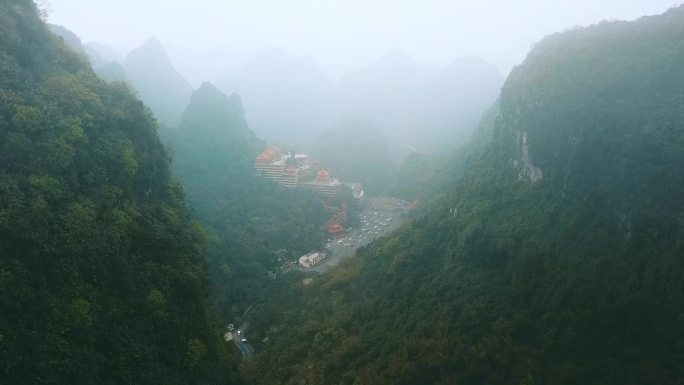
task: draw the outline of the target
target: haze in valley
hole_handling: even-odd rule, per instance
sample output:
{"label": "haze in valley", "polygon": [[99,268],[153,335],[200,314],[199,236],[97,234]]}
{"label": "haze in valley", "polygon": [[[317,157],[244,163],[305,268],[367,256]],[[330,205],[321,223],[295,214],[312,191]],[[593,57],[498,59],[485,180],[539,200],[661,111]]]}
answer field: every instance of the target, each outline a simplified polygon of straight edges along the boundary
{"label": "haze in valley", "polygon": [[416,1],[276,1],[224,2],[208,0],[194,1],[97,2],[56,0],[40,0],[50,22],[69,34],[66,41],[76,41],[100,77],[127,81],[151,109],[162,126],[176,127],[193,90],[207,80],[227,94],[238,93],[244,105],[248,123],[258,136],[270,143],[316,153],[327,138],[350,134],[365,136],[357,126],[380,132],[357,140],[376,141],[366,148],[378,148],[398,170],[408,153],[447,154],[467,141],[483,115],[497,99],[507,73],[524,59],[526,52],[545,35],[606,20],[631,20],[640,16],[659,13],[677,4],[671,0],[643,1],[552,1],[530,0],[512,3],[505,1],[472,2]]}

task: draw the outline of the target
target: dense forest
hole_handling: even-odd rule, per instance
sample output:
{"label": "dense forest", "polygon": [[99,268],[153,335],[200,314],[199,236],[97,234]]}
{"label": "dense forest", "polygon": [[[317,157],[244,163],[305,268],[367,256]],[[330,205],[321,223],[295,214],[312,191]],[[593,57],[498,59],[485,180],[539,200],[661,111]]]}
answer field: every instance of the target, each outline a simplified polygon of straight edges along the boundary
{"label": "dense forest", "polygon": [[259,332],[270,342],[264,352],[248,365],[245,373],[257,384],[628,384],[679,384],[684,376],[684,260],[684,192],[682,147],[684,140],[684,6],[661,15],[630,22],[611,22],[551,35],[536,45],[523,64],[515,68],[505,83],[494,117],[485,118],[474,142],[487,141],[481,151],[470,152],[461,178],[452,190],[435,201],[425,214],[391,236],[369,246],[352,259],[306,286],[295,280],[274,294],[273,305],[284,316]]}
{"label": "dense forest", "polygon": [[[248,126],[241,98],[205,82],[196,91],[172,67],[160,42],[151,38],[121,65],[65,28],[45,23],[45,14],[30,0],[1,0],[0,5],[0,384],[399,384],[680,384],[684,375],[684,207],[684,6],[631,22],[607,22],[550,35],[534,46],[523,63],[514,69],[467,144],[450,140],[466,131],[499,86],[498,70],[479,60],[459,60],[443,71],[428,73],[400,51],[347,78],[354,104],[384,120],[382,130],[363,120],[345,120],[319,138],[314,155],[341,180],[362,182],[369,194],[389,193],[421,204],[402,228],[356,251],[355,255],[323,273],[295,269],[282,275],[279,267],[326,243],[321,225],[344,204],[350,209],[344,226],[359,227],[356,203],[348,187],[329,200],[304,189],[289,189],[256,175],[253,161],[266,145]],[[303,100],[331,102],[315,96],[321,80],[310,64],[276,54],[281,62],[259,69],[284,82],[274,87],[285,94],[294,83],[310,89],[273,110],[287,116],[306,116],[306,110],[288,111]],[[460,146],[447,155],[412,153],[395,173],[385,131],[431,123],[433,131],[416,132],[427,147]],[[247,318],[240,326],[258,355],[242,362],[233,344],[222,339],[226,323]],[[397,101],[435,104],[409,122],[410,108],[393,117],[389,104],[372,105],[382,93]],[[423,84],[421,93],[400,92],[413,83]],[[272,73],[282,63],[296,75]],[[481,81],[481,93],[463,92]],[[432,142],[440,132],[445,140]]]}
{"label": "dense forest", "polygon": [[122,83],[106,83],[96,77],[85,60],[49,31],[31,0],[0,1],[0,187],[0,382],[8,384],[220,384],[240,382],[234,363],[238,359],[222,338],[209,303],[208,275],[205,263],[207,243],[204,229],[192,219],[179,187],[170,177],[170,158],[158,138],[155,122],[149,110]]}

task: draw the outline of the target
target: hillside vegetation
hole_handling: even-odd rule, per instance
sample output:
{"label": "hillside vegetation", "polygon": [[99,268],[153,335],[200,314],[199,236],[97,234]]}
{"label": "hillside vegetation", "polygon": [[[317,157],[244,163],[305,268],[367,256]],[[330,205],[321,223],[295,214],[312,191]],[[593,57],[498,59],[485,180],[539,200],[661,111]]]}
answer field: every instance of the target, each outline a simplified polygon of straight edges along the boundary
{"label": "hillside vegetation", "polygon": [[630,22],[611,22],[550,36],[535,46],[523,64],[513,70],[503,89],[491,137],[481,154],[470,161],[455,188],[432,205],[426,214],[395,234],[376,243],[310,285],[283,290],[275,300],[301,310],[285,312],[283,322],[270,337],[270,346],[248,368],[247,375],[259,384],[633,384],[678,384],[684,376],[684,242],[683,145],[684,133],[684,6],[661,15]]}
{"label": "hillside vegetation", "polygon": [[101,82],[85,61],[47,30],[31,0],[9,0],[0,2],[0,188],[0,381],[4,384],[221,384],[241,382],[234,367],[236,358],[221,338],[212,312],[209,307],[205,232],[190,216],[179,187],[170,177],[169,158],[158,138],[155,123],[148,109],[122,84]]}
{"label": "hillside vegetation", "polygon": [[166,129],[161,132],[174,153],[173,173],[182,183],[195,214],[209,228],[211,237],[209,264],[215,297],[221,314],[227,317],[239,317],[249,305],[260,299],[269,282],[268,271],[275,271],[276,267],[322,245],[325,236],[320,227],[329,218],[319,197],[312,192],[285,188],[268,179],[256,176],[254,160],[265,145],[250,129],[246,121],[240,98],[236,95],[227,96],[209,83],[205,83],[193,94],[177,129]]}

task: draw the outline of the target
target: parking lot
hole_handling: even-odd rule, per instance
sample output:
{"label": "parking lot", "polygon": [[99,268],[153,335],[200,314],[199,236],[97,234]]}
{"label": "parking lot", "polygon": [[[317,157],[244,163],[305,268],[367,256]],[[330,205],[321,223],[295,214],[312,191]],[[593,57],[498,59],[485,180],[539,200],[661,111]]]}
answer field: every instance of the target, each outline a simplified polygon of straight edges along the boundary
{"label": "parking lot", "polygon": [[339,263],[340,261],[353,255],[357,248],[364,246],[381,237],[389,234],[401,226],[406,219],[405,214],[408,210],[410,203],[396,198],[388,197],[369,198],[359,217],[359,225],[347,230],[345,236],[341,238],[329,240],[326,246],[329,252],[328,258],[323,262],[306,270],[322,272]]}

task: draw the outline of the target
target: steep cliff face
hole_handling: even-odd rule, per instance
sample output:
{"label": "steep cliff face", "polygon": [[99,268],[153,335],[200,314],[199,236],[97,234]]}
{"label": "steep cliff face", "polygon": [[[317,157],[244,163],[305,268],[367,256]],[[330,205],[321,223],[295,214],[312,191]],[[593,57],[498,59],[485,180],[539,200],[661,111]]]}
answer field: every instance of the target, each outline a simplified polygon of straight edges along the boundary
{"label": "steep cliff face", "polygon": [[681,25],[684,11],[679,7],[662,16],[645,18],[633,23],[620,22],[606,23],[567,33],[553,35],[539,43],[530,53],[525,63],[513,70],[502,91],[501,113],[498,120],[498,139],[503,161],[512,163],[521,178],[538,181],[543,174],[546,185],[573,199],[580,200],[599,192],[614,195],[613,207],[640,205],[651,193],[667,200],[684,192],[684,179],[677,170],[681,163],[681,132],[683,75],[679,68],[684,57],[683,29]]}

